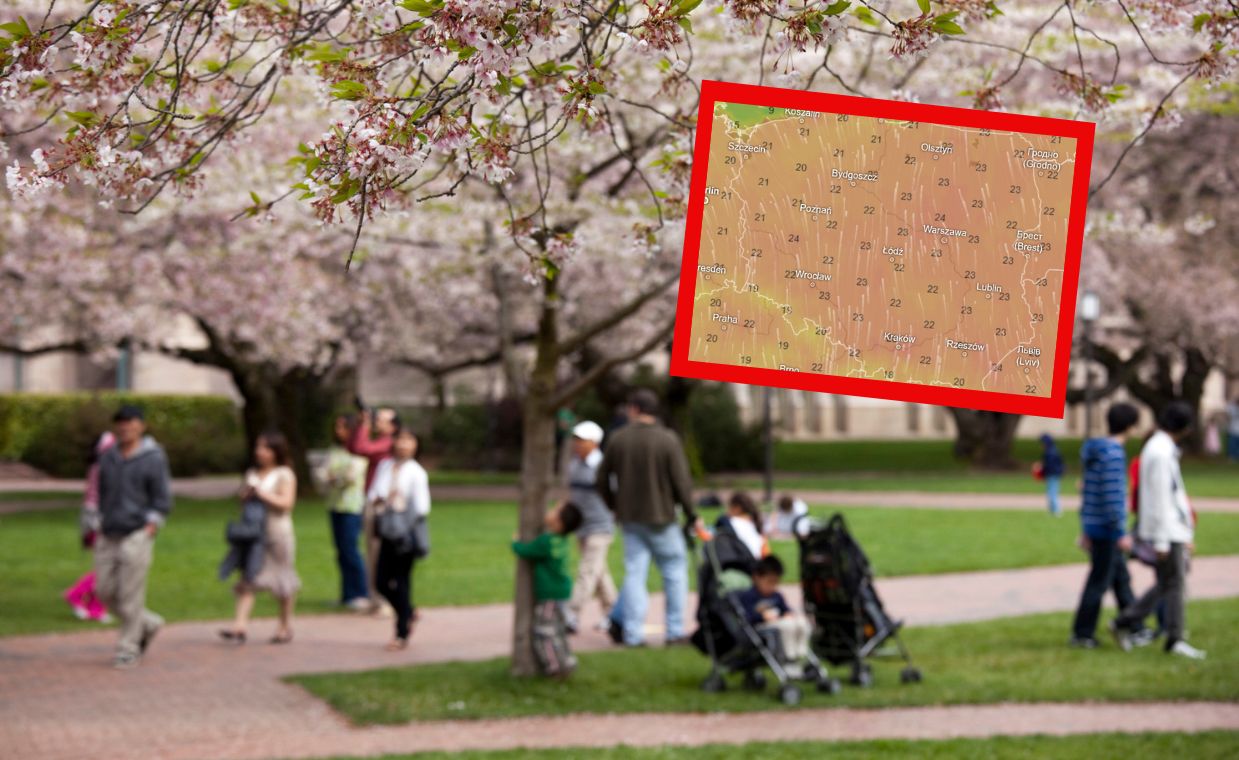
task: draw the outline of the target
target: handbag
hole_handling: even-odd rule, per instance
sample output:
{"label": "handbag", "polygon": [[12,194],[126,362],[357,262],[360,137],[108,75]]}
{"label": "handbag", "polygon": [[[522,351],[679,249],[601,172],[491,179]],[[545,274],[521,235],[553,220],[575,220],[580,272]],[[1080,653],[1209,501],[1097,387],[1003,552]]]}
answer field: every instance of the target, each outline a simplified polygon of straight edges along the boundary
{"label": "handbag", "polygon": [[225,536],[227,541],[231,543],[244,543],[256,541],[262,538],[263,532],[263,525],[243,520],[241,521],[229,521],[226,527]]}
{"label": "handbag", "polygon": [[259,499],[248,499],[242,504],[240,520],[231,521],[227,524],[225,534],[226,540],[231,543],[244,543],[257,541],[263,538],[265,531],[265,506]]}
{"label": "handbag", "polygon": [[1136,538],[1133,542],[1132,547],[1132,556],[1142,563],[1153,568],[1157,566],[1157,553],[1152,544],[1140,538]]}
{"label": "handbag", "polygon": [[381,539],[395,543],[402,543],[409,539],[414,527],[414,518],[410,510],[396,511],[389,507],[378,514],[376,521],[376,531]]}
{"label": "handbag", "polygon": [[416,559],[422,559],[429,555],[431,544],[427,517],[421,516],[416,518],[413,524],[410,536],[412,540],[412,552]]}

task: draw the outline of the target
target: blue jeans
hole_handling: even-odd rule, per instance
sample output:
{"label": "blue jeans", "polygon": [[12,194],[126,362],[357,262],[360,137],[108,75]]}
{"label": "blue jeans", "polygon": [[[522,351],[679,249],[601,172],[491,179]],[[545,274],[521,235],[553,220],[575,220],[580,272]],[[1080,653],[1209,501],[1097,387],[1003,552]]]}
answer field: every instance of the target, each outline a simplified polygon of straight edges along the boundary
{"label": "blue jeans", "polygon": [[365,564],[361,556],[358,545],[362,524],[362,514],[328,511],[341,579],[341,603],[346,604],[357,599],[368,599],[368,594]]}
{"label": "blue jeans", "polygon": [[1044,477],[1048,506],[1050,513],[1056,516],[1060,514],[1061,510],[1059,502],[1059,496],[1061,476],[1053,475],[1049,475]]}
{"label": "blue jeans", "polygon": [[1227,433],[1227,457],[1233,461],[1239,461],[1239,434]]}
{"label": "blue jeans", "polygon": [[651,556],[656,564],[662,578],[666,600],[666,638],[671,639],[684,637],[684,616],[688,586],[687,546],[679,525],[672,523],[661,527],[627,522],[622,527],[625,575],[617,607],[622,607],[623,636],[625,645],[636,645],[642,643],[644,636],[644,623],[648,606],[647,578]]}

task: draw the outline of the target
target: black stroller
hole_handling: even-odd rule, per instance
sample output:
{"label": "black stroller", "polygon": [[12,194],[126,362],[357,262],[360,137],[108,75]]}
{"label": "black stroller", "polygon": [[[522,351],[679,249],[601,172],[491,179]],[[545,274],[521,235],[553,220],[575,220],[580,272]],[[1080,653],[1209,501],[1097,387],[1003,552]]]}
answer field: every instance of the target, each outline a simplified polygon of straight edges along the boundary
{"label": "black stroller", "polygon": [[[744,688],[756,691],[765,690],[767,681],[761,669],[768,668],[779,683],[778,697],[786,705],[797,705],[803,695],[780,658],[781,647],[776,633],[760,631],[749,623],[736,594],[750,587],[754,560],[748,548],[724,522],[716,527],[713,538],[702,543],[703,556],[698,575],[699,604],[697,613],[698,629],[692,636],[693,645],[711,658],[711,671],[702,683],[702,690],[709,692],[721,692],[727,688],[725,674],[744,673]],[[811,651],[801,679],[814,684],[819,691],[833,694],[840,690],[838,679],[830,678],[826,669]]]}
{"label": "black stroller", "polygon": [[798,519],[794,527],[800,544],[801,580],[806,613],[814,620],[814,632],[811,641],[812,648],[820,657],[835,665],[850,662],[852,667],[850,682],[866,688],[872,684],[872,672],[865,659],[880,654],[877,649],[892,639],[905,663],[901,676],[902,684],[922,681],[921,671],[913,665],[909,652],[898,636],[904,622],[893,619],[886,613],[874,587],[871,569],[866,555],[847,529],[842,515],[836,514],[824,525],[814,524],[805,517]]}

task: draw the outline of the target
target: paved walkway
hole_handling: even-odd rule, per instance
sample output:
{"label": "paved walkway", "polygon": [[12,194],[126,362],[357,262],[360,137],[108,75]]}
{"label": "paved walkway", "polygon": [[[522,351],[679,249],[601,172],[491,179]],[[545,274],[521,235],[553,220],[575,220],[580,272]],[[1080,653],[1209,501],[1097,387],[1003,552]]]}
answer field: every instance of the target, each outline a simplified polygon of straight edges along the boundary
{"label": "paved walkway", "polygon": [[[135,671],[117,672],[107,666],[115,632],[99,628],[80,633],[0,638],[0,758],[56,759],[317,757],[402,751],[522,746],[601,746],[636,741],[635,725],[648,743],[694,744],[752,740],[751,725],[710,715],[590,716],[519,720],[415,723],[396,727],[354,728],[305,692],[278,680],[285,675],[318,671],[351,671],[401,664],[488,658],[506,654],[512,619],[509,605],[426,609],[412,648],[396,655],[380,649],[391,630],[385,621],[339,615],[301,617],[292,646],[274,647],[263,642],[274,624],[258,620],[249,645],[238,648],[216,642],[214,622],[172,624],[157,638],[148,661]],[[762,715],[763,736],[811,739],[923,738],[1128,730],[1198,730],[1239,727],[1239,704],[1005,705],[879,710],[810,710]],[[889,611],[913,625],[929,625],[1072,608],[1085,570],[1078,565],[1020,570],[884,579],[877,584]],[[1192,598],[1239,596],[1239,556],[1196,559],[1192,577]],[[589,631],[574,640],[579,651],[609,647],[603,635]],[[1144,569],[1136,571],[1140,587],[1151,580]]]}
{"label": "paved walkway", "polygon": [[[1045,511],[1044,495],[1038,494],[949,493],[897,491],[797,490],[798,496],[811,504],[939,509],[987,509]],[[77,502],[72,500],[82,491],[82,481],[53,479],[0,479],[0,494],[32,491],[63,492],[68,498],[64,501],[0,501],[0,513],[60,508]],[[515,485],[443,485],[433,486],[434,498],[442,500],[496,500],[515,501],[519,496]],[[176,495],[193,498],[224,498],[236,493],[237,478],[213,476],[200,478],[173,479],[173,491]],[[1198,511],[1239,513],[1239,496],[1232,498],[1192,498],[1193,505]],[[1077,510],[1079,503],[1079,494],[1064,493],[1061,499],[1064,510]],[[1239,477],[1236,477],[1236,491],[1239,495]]]}

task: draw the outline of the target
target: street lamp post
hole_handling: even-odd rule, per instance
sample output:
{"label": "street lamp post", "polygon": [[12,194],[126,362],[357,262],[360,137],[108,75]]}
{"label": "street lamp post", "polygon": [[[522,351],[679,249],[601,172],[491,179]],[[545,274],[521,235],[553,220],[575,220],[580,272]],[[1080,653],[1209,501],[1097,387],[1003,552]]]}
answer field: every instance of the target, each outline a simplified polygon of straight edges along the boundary
{"label": "street lamp post", "polygon": [[1084,397],[1085,401],[1085,426],[1084,437],[1087,438],[1092,434],[1094,417],[1093,350],[1093,327],[1100,314],[1100,299],[1097,293],[1091,290],[1085,290],[1082,296],[1080,310],[1084,328],[1085,389]]}
{"label": "street lamp post", "polygon": [[767,386],[764,390],[763,399],[763,433],[764,455],[764,472],[763,476],[764,490],[764,502],[767,506],[773,503],[773,475],[774,461],[773,438],[772,403],[773,389]]}

